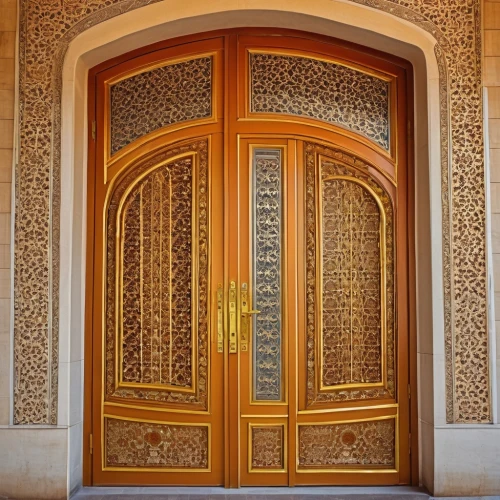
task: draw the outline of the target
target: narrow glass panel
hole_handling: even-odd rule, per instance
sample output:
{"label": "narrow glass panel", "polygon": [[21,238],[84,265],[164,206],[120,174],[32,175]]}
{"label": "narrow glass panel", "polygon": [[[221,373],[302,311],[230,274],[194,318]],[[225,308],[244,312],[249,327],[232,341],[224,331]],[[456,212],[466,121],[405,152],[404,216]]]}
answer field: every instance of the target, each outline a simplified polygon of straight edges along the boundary
{"label": "narrow glass panel", "polygon": [[282,401],[282,382],[282,309],[281,290],[282,268],[281,246],[282,232],[282,155],[280,150],[255,149],[253,154],[252,213],[253,248],[252,305],[261,313],[253,316],[253,397],[255,401]]}

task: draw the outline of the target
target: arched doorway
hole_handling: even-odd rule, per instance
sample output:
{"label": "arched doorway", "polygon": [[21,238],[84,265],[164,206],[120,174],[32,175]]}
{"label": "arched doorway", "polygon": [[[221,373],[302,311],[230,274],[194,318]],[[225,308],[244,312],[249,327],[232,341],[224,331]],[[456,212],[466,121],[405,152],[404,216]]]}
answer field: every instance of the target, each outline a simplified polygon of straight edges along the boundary
{"label": "arched doorway", "polygon": [[95,253],[89,257],[88,307],[92,309],[92,355],[86,357],[93,372],[91,415],[93,443],[92,467],[93,484],[224,484],[229,485],[372,484],[410,483],[410,361],[409,288],[410,250],[407,237],[414,225],[407,205],[412,174],[408,143],[410,68],[404,61],[329,39],[292,31],[243,29],[172,40],[101,65],[91,72],[91,115],[95,115],[91,147],[89,236]]}

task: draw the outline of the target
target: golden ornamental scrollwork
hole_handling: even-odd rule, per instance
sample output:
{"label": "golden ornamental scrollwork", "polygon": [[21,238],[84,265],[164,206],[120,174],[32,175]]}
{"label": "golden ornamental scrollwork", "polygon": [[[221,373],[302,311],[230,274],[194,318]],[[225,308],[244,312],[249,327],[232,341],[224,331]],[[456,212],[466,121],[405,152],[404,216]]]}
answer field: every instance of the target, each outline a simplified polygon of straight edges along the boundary
{"label": "golden ornamental scrollwork", "polygon": [[394,470],[396,466],[396,418],[386,418],[378,420],[319,425],[309,424],[300,424],[298,428],[298,471],[312,470],[375,469],[387,469]]}
{"label": "golden ornamental scrollwork", "polygon": [[107,214],[107,266],[106,349],[106,400],[127,400],[187,404],[204,411],[208,404],[208,146],[207,140],[198,140],[189,144],[171,148],[150,158],[138,165],[120,181],[112,194]]}
{"label": "golden ornamental scrollwork", "polygon": [[[385,222],[375,199],[364,185],[356,183],[351,176],[342,176],[325,158],[322,162],[319,191],[321,208],[316,229],[320,232],[319,243],[321,247],[320,263],[321,293],[319,318],[321,323],[321,338],[320,357],[321,375],[320,386],[334,388],[341,385],[374,384],[383,382],[384,355],[383,350],[384,332],[382,316],[385,291],[382,286],[381,261],[385,253]],[[327,170],[337,171],[332,175],[327,174]]]}
{"label": "golden ornamental scrollwork", "polygon": [[338,125],[365,136],[387,151],[390,149],[390,115],[389,82],[383,79],[343,65],[310,57],[268,53],[250,52],[250,93],[251,113],[284,114],[307,117]]}
{"label": "golden ornamental scrollwork", "polygon": [[121,354],[119,361],[119,378],[121,383],[133,383],[149,385],[168,385],[181,388],[191,388],[193,384],[193,361],[195,350],[193,317],[197,307],[198,290],[193,288],[192,283],[195,278],[197,256],[193,255],[198,237],[198,230],[193,215],[198,213],[197,203],[193,203],[193,190],[198,190],[192,175],[197,169],[196,156],[176,160],[156,169],[136,184],[125,200],[122,211],[118,214],[121,245],[118,256],[121,273],[120,306],[119,319]]}
{"label": "golden ornamental scrollwork", "polygon": [[110,153],[114,154],[135,140],[170,124],[211,117],[212,111],[212,57],[199,57],[159,67],[140,73],[110,85]]}
{"label": "golden ornamental scrollwork", "polygon": [[138,472],[143,471],[198,471],[202,470],[209,471],[210,467],[209,459],[210,455],[209,443],[210,437],[210,429],[208,425],[198,425],[168,424],[139,421],[109,417],[104,417],[105,470],[130,470]]}
{"label": "golden ornamental scrollwork", "polygon": [[249,424],[249,472],[265,471],[269,472],[274,471],[286,471],[285,456],[285,428],[283,424],[276,425],[266,424],[262,425],[256,424]]}
{"label": "golden ornamental scrollwork", "polygon": [[392,202],[388,194],[368,173],[368,166],[358,158],[340,150],[307,143],[305,147],[306,179],[306,275],[307,337],[307,406],[327,402],[366,399],[386,399],[395,397],[395,323],[394,280],[394,226]]}

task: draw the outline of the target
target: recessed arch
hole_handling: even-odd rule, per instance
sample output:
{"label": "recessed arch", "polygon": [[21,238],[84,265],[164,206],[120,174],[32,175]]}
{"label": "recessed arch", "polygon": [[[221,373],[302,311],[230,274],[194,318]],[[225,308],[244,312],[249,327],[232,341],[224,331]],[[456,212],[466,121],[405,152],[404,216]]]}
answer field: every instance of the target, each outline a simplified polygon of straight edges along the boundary
{"label": "recessed arch", "polygon": [[[340,24],[338,20],[321,18],[301,12],[258,10],[199,14],[194,17],[185,17],[169,21],[165,12],[160,13],[159,4],[155,4],[101,23],[84,32],[70,44],[64,64],[62,93],[62,168],[61,241],[71,241],[72,253],[61,252],[61,350],[68,343],[83,341],[82,314],[81,308],[82,286],[81,273],[75,272],[66,274],[64,269],[83,269],[82,253],[84,228],[77,215],[83,207],[85,193],[79,189],[84,185],[78,179],[85,179],[86,149],[85,73],[88,67],[133,48],[165,38],[165,33],[174,36],[200,31],[202,25],[217,28],[252,24],[278,26],[285,24],[311,27],[311,31],[328,34],[335,30],[351,41],[360,41],[361,34],[373,47],[385,49],[411,60],[416,70],[416,100],[423,104],[427,99],[438,102],[438,67],[434,52],[434,41],[424,30],[386,14],[372,11],[357,5],[334,2],[349,9],[336,9],[343,12],[338,16],[345,24],[351,18],[351,26]],[[427,189],[431,189],[425,181],[430,174],[435,186],[441,185],[440,164],[439,121],[436,116],[431,120],[419,114],[416,119],[417,163],[421,171],[419,187],[423,214],[430,212]],[[439,187],[434,187],[431,192],[433,212],[437,214],[432,221],[431,234],[423,232],[420,243],[428,249],[432,237],[434,248],[441,246],[441,195]],[[433,255],[434,263],[433,295],[441,296],[441,253],[436,251]],[[437,302],[434,309],[433,323],[439,328],[433,334],[442,337],[442,306]],[[423,300],[420,304],[422,316],[429,318],[430,301]],[[59,395],[61,401],[68,401],[67,389],[61,383]],[[429,268],[428,263],[422,262],[421,269]],[[438,106],[431,106],[431,110],[437,114]],[[73,338],[63,338],[70,330]],[[391,22],[381,23],[382,18]],[[332,14],[335,9],[327,10]]]}

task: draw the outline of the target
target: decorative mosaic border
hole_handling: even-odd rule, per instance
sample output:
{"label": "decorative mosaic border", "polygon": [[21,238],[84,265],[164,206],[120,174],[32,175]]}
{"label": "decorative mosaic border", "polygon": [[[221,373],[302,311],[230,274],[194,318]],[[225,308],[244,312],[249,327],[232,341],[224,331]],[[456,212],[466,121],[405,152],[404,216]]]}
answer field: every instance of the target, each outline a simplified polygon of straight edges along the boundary
{"label": "decorative mosaic border", "polygon": [[[14,331],[15,386],[14,391],[14,423],[19,424],[57,424],[57,374],[58,366],[60,194],[62,62],[72,39],[92,26],[121,14],[162,0],[20,0],[20,78],[19,155],[16,176]],[[485,226],[485,198],[482,100],[480,0],[348,0],[397,16],[422,28],[437,40],[436,53],[440,73],[443,228],[447,421],[465,423],[491,423],[488,352]]]}

